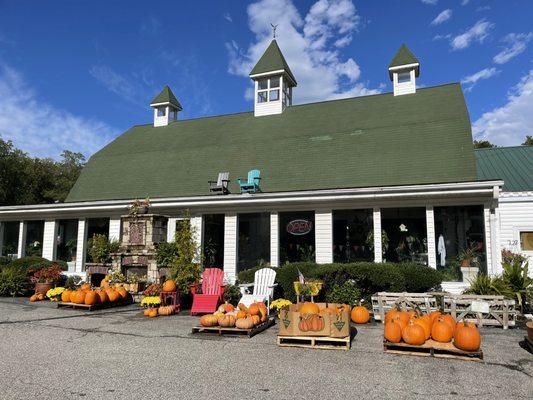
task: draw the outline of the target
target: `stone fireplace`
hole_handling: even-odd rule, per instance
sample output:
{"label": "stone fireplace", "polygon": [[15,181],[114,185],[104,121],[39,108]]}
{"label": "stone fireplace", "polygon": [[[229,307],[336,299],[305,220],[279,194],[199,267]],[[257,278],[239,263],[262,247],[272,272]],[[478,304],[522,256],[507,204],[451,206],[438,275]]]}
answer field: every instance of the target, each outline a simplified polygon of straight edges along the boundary
{"label": "stone fireplace", "polygon": [[159,273],[156,262],[156,244],[166,241],[168,217],[154,214],[141,214],[136,216],[132,215],[126,215],[121,217],[122,223],[122,238],[119,252],[113,254],[113,269],[120,269],[126,277],[134,273],[141,275],[147,275],[148,280],[156,282],[159,280]]}

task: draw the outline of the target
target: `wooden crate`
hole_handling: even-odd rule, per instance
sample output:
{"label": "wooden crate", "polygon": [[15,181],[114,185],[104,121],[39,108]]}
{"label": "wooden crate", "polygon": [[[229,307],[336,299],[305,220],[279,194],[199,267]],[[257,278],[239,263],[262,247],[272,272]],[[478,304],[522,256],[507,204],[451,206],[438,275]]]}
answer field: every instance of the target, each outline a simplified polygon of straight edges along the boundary
{"label": "wooden crate", "polygon": [[128,305],[133,303],[131,299],[121,302],[109,303],[111,302],[103,303],[99,303],[92,305],[79,304],[70,302],[58,302],[57,308],[68,308],[79,309],[89,311],[93,311],[102,309],[113,308],[124,306]]}
{"label": "wooden crate", "polygon": [[386,312],[393,308],[397,308],[399,307],[403,310],[407,310],[419,308],[424,313],[429,313],[438,309],[437,299],[433,294],[427,293],[411,293],[403,292],[399,293],[393,292],[379,292],[371,297],[374,320],[384,322]]}
{"label": "wooden crate", "polygon": [[249,329],[243,329],[232,327],[222,327],[218,326],[210,327],[196,326],[192,328],[192,334],[205,333],[211,334],[226,335],[247,335],[249,338],[267,329],[276,323],[272,317],[263,323],[253,327]]}
{"label": "wooden crate", "polygon": [[351,337],[339,338],[311,336],[277,336],[277,342],[278,346],[285,347],[295,347],[319,349],[349,350],[351,346]]}
{"label": "wooden crate", "polygon": [[392,343],[384,340],[384,351],[388,353],[395,354],[441,358],[447,358],[474,361],[483,361],[483,353],[481,349],[473,352],[465,351],[458,349],[451,343],[442,343],[429,339],[422,345],[418,346],[405,343]]}
{"label": "wooden crate", "polygon": [[[515,326],[518,312],[516,309],[516,301],[507,299],[502,296],[478,295],[446,295],[444,298],[444,311],[451,314],[457,321],[463,320],[475,323],[479,326],[501,326],[505,329]],[[482,313],[477,310],[473,310],[473,306],[476,302],[488,304],[488,313]]]}

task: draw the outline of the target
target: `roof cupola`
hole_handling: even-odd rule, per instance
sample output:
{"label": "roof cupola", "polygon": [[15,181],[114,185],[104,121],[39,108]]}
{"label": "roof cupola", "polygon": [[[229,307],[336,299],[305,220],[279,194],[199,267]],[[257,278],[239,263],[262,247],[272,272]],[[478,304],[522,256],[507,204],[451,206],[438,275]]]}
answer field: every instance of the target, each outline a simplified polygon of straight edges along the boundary
{"label": "roof cupola", "polygon": [[165,86],[161,92],[151,101],[150,105],[154,110],[154,127],[167,126],[171,122],[176,121],[178,117],[178,112],[182,110],[182,106],[174,95],[169,86]]}
{"label": "roof cupola", "polygon": [[394,96],[416,93],[416,79],[419,75],[420,71],[420,64],[418,60],[407,47],[405,44],[402,44],[390,64],[388,69],[390,78],[393,83],[393,88]]}
{"label": "roof cupola", "polygon": [[255,87],[254,94],[254,116],[261,116],[277,114],[281,114],[286,107],[292,105],[292,88],[296,87],[297,83],[278,45],[274,33],[274,37],[267,49],[250,73],[250,77],[254,82]]}

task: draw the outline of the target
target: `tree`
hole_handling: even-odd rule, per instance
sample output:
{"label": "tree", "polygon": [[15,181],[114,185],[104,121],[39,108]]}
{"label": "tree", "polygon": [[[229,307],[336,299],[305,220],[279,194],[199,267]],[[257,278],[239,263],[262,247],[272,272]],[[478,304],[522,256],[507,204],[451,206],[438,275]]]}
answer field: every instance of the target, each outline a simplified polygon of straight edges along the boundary
{"label": "tree", "polygon": [[493,148],[498,147],[486,140],[474,140],[473,143],[475,149],[486,148]]}
{"label": "tree", "polygon": [[533,136],[527,135],[524,142],[523,141],[522,145],[527,146],[533,146]]}

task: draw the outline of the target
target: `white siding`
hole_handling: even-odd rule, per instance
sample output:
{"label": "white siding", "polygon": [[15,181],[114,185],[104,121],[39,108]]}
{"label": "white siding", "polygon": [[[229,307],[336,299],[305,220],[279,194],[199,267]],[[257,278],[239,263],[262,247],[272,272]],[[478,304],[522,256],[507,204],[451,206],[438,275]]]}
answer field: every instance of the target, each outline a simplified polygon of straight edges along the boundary
{"label": "white siding", "polygon": [[487,271],[493,273],[497,271],[497,266],[493,265],[492,260],[493,256],[492,251],[492,246],[497,244],[492,240],[492,231],[490,221],[490,207],[487,203],[484,206],[484,219],[485,231],[486,249],[486,253]]}
{"label": "white siding", "polygon": [[17,251],[17,258],[20,258],[24,257],[25,253],[25,245],[26,239],[27,225],[24,221],[20,221],[19,228],[19,233]]}
{"label": "white siding", "polygon": [[109,219],[109,234],[108,236],[110,241],[119,241],[121,237],[121,221],[120,217],[116,218],[117,217],[114,217]]}
{"label": "white siding", "polygon": [[320,264],[331,263],[333,262],[333,229],[332,210],[317,210],[315,213],[315,242],[316,252],[315,250],[316,263]]}
{"label": "white siding", "polygon": [[406,82],[400,83],[398,81],[398,72],[405,72],[403,71],[393,72],[393,88],[394,96],[397,96],[407,94],[411,94],[416,92],[416,83],[415,70],[411,68],[410,73],[410,78],[411,76],[410,82]]}
{"label": "white siding", "polygon": [[83,272],[85,264],[85,259],[87,244],[87,220],[83,218],[78,220],[78,229],[77,242],[76,257],[76,261],[75,268],[77,273]]}
{"label": "white siding", "polygon": [[[198,252],[200,256],[202,251],[203,237],[203,222],[201,214],[196,216],[191,216],[190,221],[191,227],[194,231],[194,237],[198,251]],[[197,259],[196,261],[197,263],[201,260]]]}
{"label": "white siding", "polygon": [[225,213],[224,230],[224,269],[225,277],[229,283],[234,283],[236,278],[238,232],[237,215],[234,213]]}
{"label": "white siding", "polygon": [[270,265],[273,267],[279,267],[279,216],[277,212],[271,212],[270,217],[270,242],[271,240],[270,249]]}
{"label": "white siding", "polygon": [[373,217],[374,239],[374,262],[379,263],[383,261],[381,235],[382,235],[381,226],[381,213],[380,208],[373,208]]}
{"label": "white siding", "polygon": [[45,220],[44,223],[43,242],[42,253],[42,257],[52,261],[56,258],[57,236],[58,225],[57,221],[53,220]]}
{"label": "white siding", "polygon": [[167,242],[173,242],[175,241],[175,237],[176,229],[177,218],[170,218],[168,219],[167,230]]}
{"label": "white siding", "polygon": [[426,208],[426,215],[427,237],[428,259],[428,265],[433,268],[437,268],[436,250],[435,239],[435,230],[434,213],[433,206],[429,205]]}
{"label": "white siding", "polygon": [[4,223],[0,222],[0,256],[3,256],[4,238]]}

